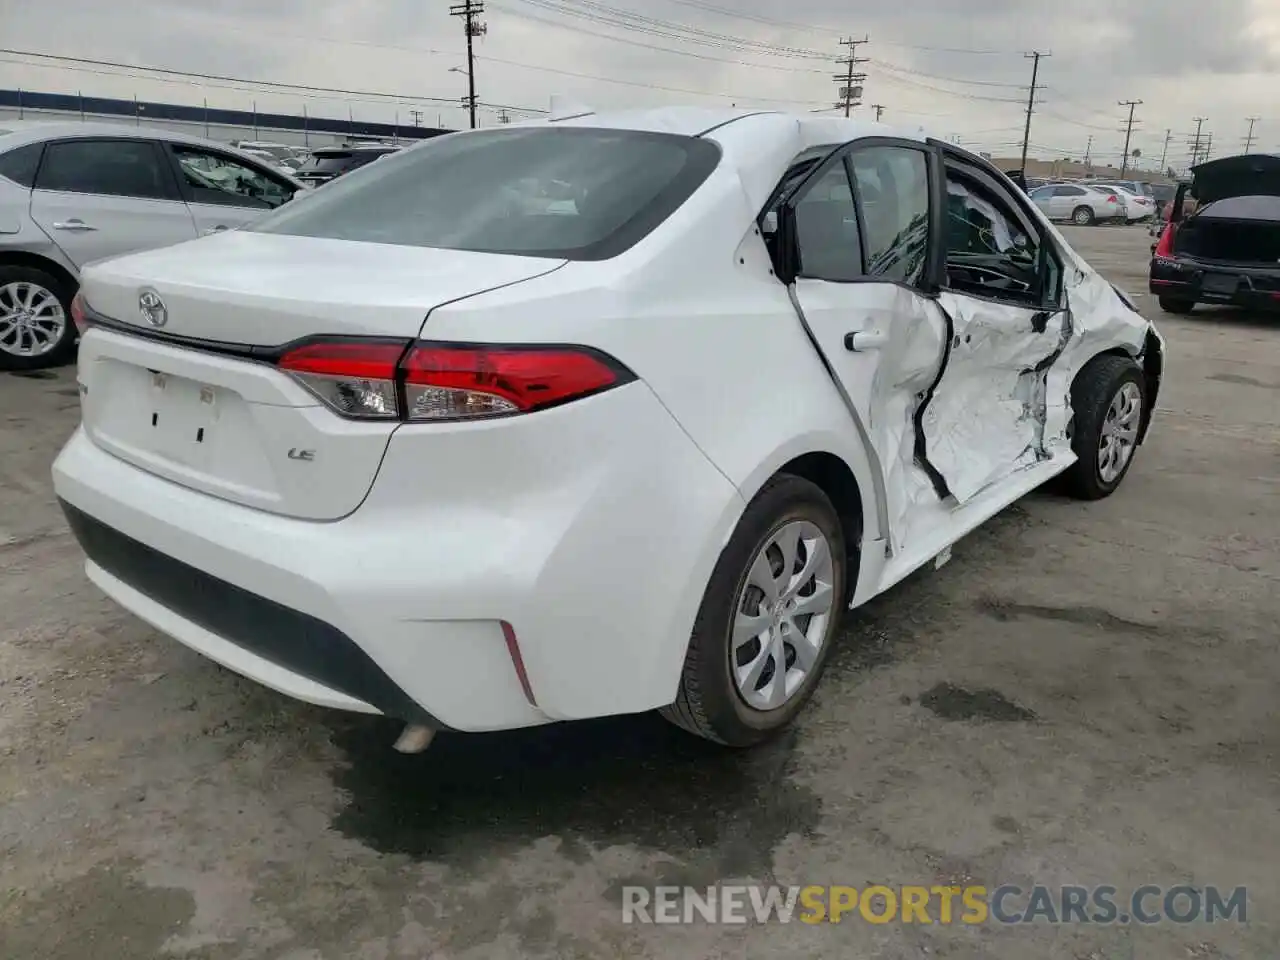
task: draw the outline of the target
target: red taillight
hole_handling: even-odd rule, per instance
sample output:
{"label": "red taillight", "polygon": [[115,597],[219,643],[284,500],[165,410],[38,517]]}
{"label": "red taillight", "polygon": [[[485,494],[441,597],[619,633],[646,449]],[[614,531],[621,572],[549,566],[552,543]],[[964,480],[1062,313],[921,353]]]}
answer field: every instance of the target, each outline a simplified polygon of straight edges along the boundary
{"label": "red taillight", "polygon": [[81,292],[77,292],[72,301],[70,307],[70,311],[71,317],[79,333],[83,334],[89,325],[84,297]]}
{"label": "red taillight", "polygon": [[525,697],[530,704],[536,707],[537,703],[533,692],[514,629],[511,624],[505,621],[500,621],[509,656]]}
{"label": "red taillight", "polygon": [[1108,197],[1108,203],[1118,204],[1119,202],[1118,196],[1113,194]]}
{"label": "red taillight", "polygon": [[578,347],[460,345],[442,342],[416,344],[400,364],[406,386],[407,416],[409,420],[442,420],[529,412],[598,392],[620,382],[621,368],[593,351]]}
{"label": "red taillight", "polygon": [[279,366],[337,413],[347,417],[366,419],[398,419],[400,415],[396,379],[398,361],[409,345],[406,341],[327,340],[303,344],[286,352],[279,360]]}
{"label": "red taillight", "polygon": [[1152,255],[1158,258],[1171,258],[1173,255],[1173,241],[1178,225],[1171,221],[1165,224]]}
{"label": "red taillight", "polygon": [[340,415],[360,419],[403,419],[417,422],[455,420],[526,413],[578,399],[633,379],[634,375],[611,358],[587,347],[527,345],[510,346],[418,341],[337,339],[311,341],[289,350],[279,359],[279,366]]}

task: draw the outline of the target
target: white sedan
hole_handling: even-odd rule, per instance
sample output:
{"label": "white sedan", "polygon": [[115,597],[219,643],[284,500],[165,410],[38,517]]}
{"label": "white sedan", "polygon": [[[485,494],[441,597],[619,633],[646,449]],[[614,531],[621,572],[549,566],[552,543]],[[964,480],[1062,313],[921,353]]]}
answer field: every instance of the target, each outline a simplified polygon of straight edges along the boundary
{"label": "white sedan", "polygon": [[[670,720],[719,743],[750,746],[788,724],[810,696],[840,635],[841,614],[891,587],[1013,501],[1058,475],[1083,500],[1115,492],[1146,434],[1163,367],[1163,339],[989,162],[941,141],[860,121],[804,115],[664,109],[647,112],[580,116],[439,137],[370,165],[242,230],[91,266],[74,310],[84,330],[79,374],[84,420],[53,465],[54,482],[95,584],[138,617],[221,664],[303,701],[404,719],[403,749],[420,749],[434,730],[487,731],[660,708]],[[573,204],[552,212],[539,197],[566,194]]]}

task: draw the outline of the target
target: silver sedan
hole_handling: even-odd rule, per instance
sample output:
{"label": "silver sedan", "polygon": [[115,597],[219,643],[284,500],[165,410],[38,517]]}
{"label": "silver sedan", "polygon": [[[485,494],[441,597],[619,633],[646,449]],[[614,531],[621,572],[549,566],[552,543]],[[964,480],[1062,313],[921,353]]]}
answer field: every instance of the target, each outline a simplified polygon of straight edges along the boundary
{"label": "silver sedan", "polygon": [[1046,185],[1032,190],[1029,195],[1038,208],[1051,220],[1070,221],[1079,225],[1089,225],[1102,222],[1127,222],[1128,216],[1125,196],[1121,190],[1101,189],[1083,184],[1058,183]]}

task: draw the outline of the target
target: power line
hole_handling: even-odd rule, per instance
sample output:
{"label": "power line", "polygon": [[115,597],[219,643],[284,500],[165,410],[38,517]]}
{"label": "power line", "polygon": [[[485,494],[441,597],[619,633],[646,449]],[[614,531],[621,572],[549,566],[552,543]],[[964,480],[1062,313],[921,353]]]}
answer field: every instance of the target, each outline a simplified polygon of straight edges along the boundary
{"label": "power line", "polygon": [[1117,105],[1126,106],[1129,108],[1122,162],[1121,175],[1122,179],[1127,172],[1128,168],[1129,150],[1134,122],[1134,113],[1136,106],[1142,105],[1143,101],[1139,100],[1120,101]]}
{"label": "power line", "polygon": [[1031,120],[1035,105],[1035,96],[1037,88],[1038,70],[1041,58],[1052,55],[1035,50],[1029,54],[1024,54],[1024,57],[1033,59],[1033,70],[1026,110],[1026,118],[1021,157],[1021,169],[1025,171],[1031,125]]}
{"label": "power line", "polygon": [[853,106],[860,105],[864,82],[866,78],[865,73],[855,73],[856,65],[867,62],[867,58],[860,58],[856,56],[857,47],[869,42],[869,38],[865,37],[861,40],[843,38],[838,42],[848,48],[849,57],[836,60],[837,65],[846,67],[846,73],[834,75],[835,82],[843,85],[839,88],[841,103],[836,105],[843,108],[844,116],[849,117]]}

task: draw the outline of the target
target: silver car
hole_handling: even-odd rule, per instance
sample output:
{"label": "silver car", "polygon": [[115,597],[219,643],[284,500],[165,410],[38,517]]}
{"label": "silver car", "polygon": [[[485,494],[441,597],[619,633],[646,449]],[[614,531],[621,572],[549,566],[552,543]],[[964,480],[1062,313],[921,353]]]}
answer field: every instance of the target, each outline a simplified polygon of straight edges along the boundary
{"label": "silver car", "polygon": [[1031,191],[1029,196],[1039,209],[1053,221],[1070,221],[1079,225],[1089,225],[1101,222],[1127,222],[1127,207],[1123,192],[1110,189],[1100,189],[1081,183],[1059,183],[1045,185]]}
{"label": "silver car", "polygon": [[69,307],[78,286],[79,271],[86,263],[138,250],[169,245],[241,226],[306,189],[302,183],[262,162],[226,146],[174,132],[147,127],[70,122],[0,122],[0,370],[26,370],[66,363],[73,351],[77,335]]}

